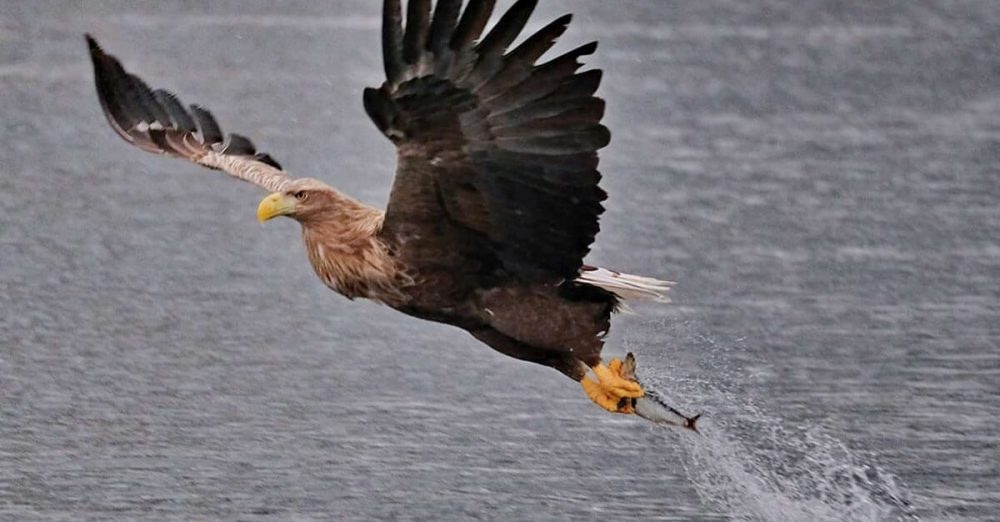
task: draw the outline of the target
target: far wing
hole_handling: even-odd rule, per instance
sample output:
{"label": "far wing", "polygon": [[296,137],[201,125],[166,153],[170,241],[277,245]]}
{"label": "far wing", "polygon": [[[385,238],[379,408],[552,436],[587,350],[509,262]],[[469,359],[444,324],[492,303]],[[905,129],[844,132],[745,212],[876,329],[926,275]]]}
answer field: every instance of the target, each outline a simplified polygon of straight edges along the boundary
{"label": "far wing", "polygon": [[565,30],[571,15],[557,19],[508,52],[535,7],[537,0],[520,0],[480,39],[494,7],[494,0],[471,0],[461,14],[461,0],[439,0],[432,15],[430,0],[410,0],[404,33],[400,0],[385,0],[383,15],[383,52],[387,81],[378,89],[365,89],[365,109],[379,129],[397,145],[399,162],[382,233],[388,241],[400,245],[402,261],[417,265],[447,258],[455,265],[474,261],[480,272],[501,273],[524,279],[555,281],[575,279],[597,231],[605,193],[599,186],[597,150],[609,144],[610,132],[600,123],[605,103],[594,95],[602,77],[599,70],[578,73],[580,57],[595,52],[596,42],[585,45],[541,65],[535,63]]}
{"label": "far wing", "polygon": [[206,167],[221,170],[232,176],[255,184],[269,191],[280,191],[290,179],[277,162],[266,154],[258,153],[250,140],[238,134],[224,135],[211,113],[204,108],[194,105],[186,108],[175,95],[162,89],[152,90],[139,77],[127,72],[115,57],[105,53],[91,35],[86,35],[95,73],[95,81],[101,106],[111,126],[123,139],[145,151],[185,158]]}

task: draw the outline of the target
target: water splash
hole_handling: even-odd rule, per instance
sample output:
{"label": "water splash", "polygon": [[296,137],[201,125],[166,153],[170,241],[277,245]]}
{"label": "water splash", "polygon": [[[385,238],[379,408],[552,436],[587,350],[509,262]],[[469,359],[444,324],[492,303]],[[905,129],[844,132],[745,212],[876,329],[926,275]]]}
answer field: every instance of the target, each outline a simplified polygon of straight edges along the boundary
{"label": "water splash", "polygon": [[[875,463],[873,457],[850,449],[842,442],[818,426],[791,426],[788,421],[770,414],[755,401],[748,389],[755,379],[752,373],[739,367],[739,360],[746,350],[739,341],[722,345],[708,337],[695,333],[689,324],[665,325],[656,328],[658,334],[644,340],[626,339],[626,346],[639,356],[639,376],[650,388],[666,392],[672,404],[693,412],[704,411],[707,415],[699,425],[700,436],[675,430],[664,433],[682,445],[684,470],[705,504],[737,520],[790,521],[835,521],[916,520],[906,491],[891,474]],[[683,347],[675,350],[660,344],[665,338]]]}

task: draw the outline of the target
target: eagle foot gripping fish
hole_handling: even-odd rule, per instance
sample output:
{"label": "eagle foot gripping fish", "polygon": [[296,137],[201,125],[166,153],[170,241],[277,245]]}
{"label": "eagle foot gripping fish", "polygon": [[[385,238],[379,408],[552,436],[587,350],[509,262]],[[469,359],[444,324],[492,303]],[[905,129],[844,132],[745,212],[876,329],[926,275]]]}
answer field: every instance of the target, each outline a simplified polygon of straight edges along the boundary
{"label": "eagle foot gripping fish", "polygon": [[[654,391],[647,389],[643,385],[644,395],[638,398],[621,398],[619,405],[619,410],[626,410],[629,405],[633,413],[654,423],[682,427],[697,432],[696,424],[702,414],[698,414],[690,417],[684,415],[674,408],[668,405],[660,395]],[[634,355],[630,352],[626,357],[620,368],[620,376],[641,385],[635,373],[636,363]]]}

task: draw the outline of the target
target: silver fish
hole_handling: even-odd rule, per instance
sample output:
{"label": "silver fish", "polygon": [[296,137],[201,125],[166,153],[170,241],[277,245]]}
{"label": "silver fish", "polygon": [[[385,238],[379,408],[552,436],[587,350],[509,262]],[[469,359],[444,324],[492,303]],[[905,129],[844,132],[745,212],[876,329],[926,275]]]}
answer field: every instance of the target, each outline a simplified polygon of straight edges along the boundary
{"label": "silver fish", "polygon": [[[684,415],[674,408],[668,405],[658,393],[643,386],[645,392],[644,396],[637,399],[631,399],[635,414],[657,424],[677,426],[697,432],[696,424],[701,414],[690,417]],[[636,363],[634,356],[630,351],[623,362],[621,373],[622,377],[629,379],[641,384],[635,373]]]}

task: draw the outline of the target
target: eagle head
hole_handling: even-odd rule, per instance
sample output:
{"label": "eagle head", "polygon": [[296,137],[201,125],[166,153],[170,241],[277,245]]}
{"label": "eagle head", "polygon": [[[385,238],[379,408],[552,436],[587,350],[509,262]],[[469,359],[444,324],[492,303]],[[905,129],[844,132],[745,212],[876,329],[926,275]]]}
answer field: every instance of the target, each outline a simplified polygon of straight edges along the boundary
{"label": "eagle head", "polygon": [[292,181],[280,191],[272,193],[261,200],[257,210],[257,217],[260,222],[264,222],[279,216],[287,216],[303,222],[319,218],[337,207],[336,203],[341,197],[337,191],[328,185],[315,179],[304,178]]}

